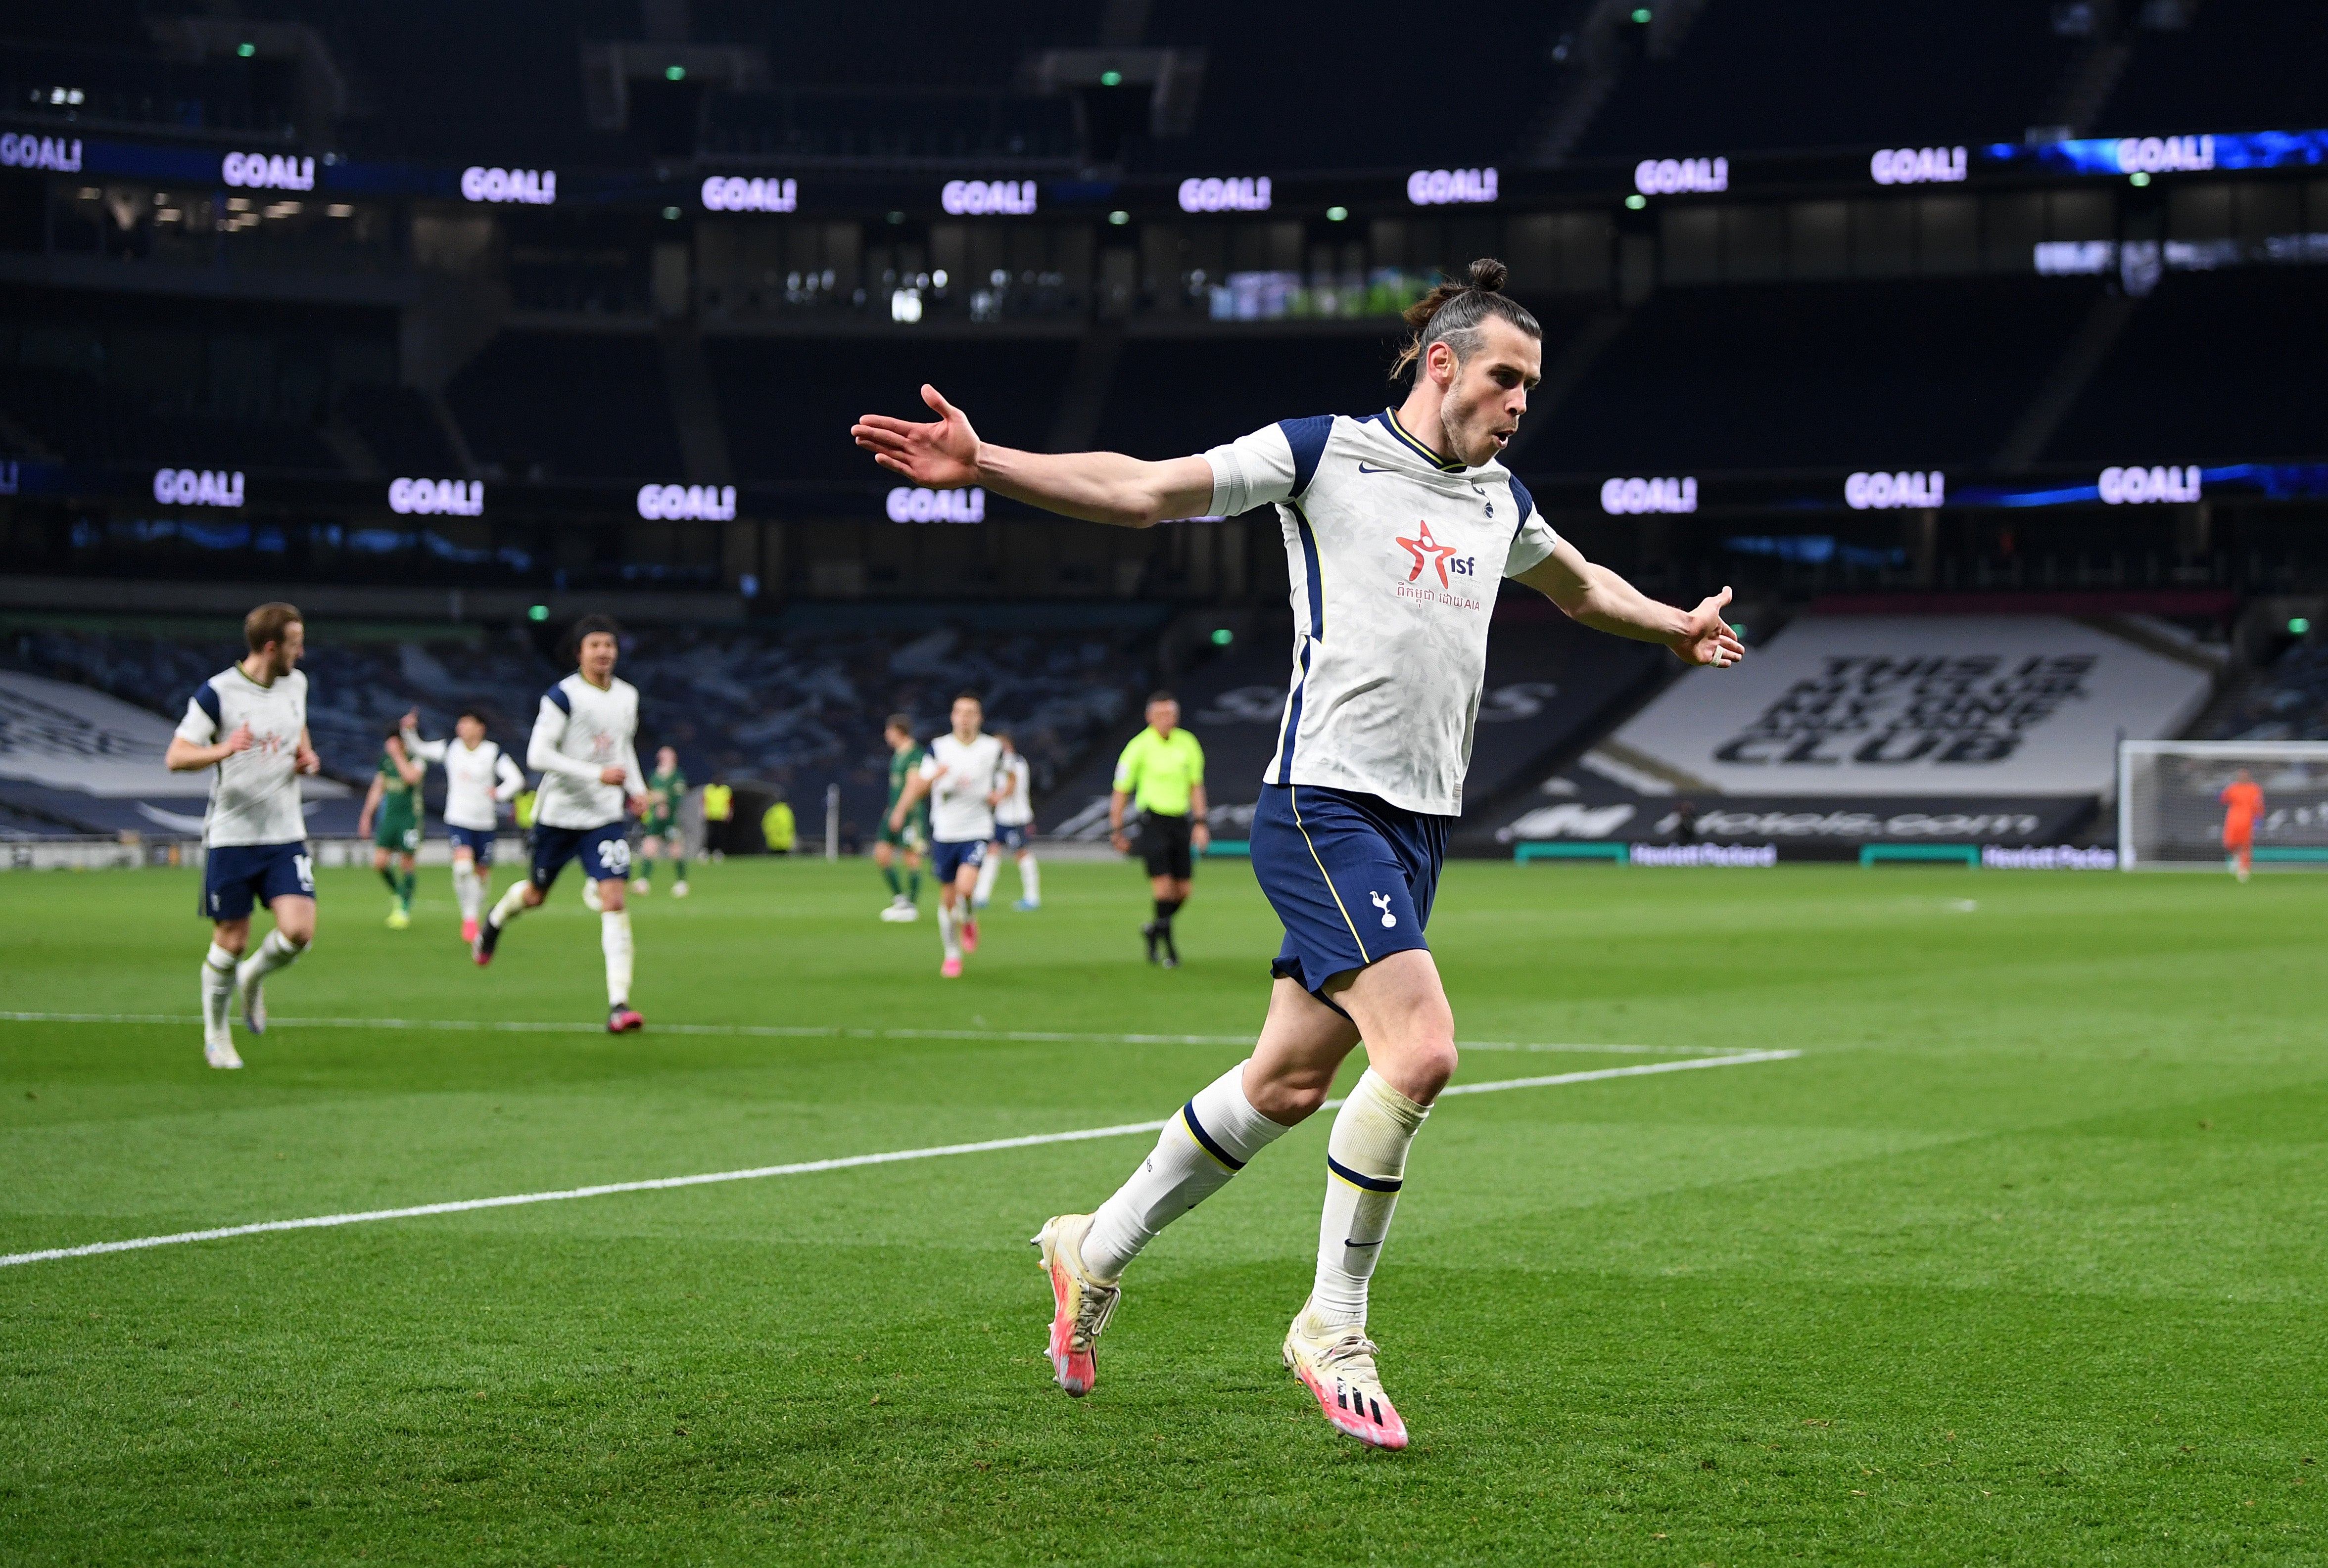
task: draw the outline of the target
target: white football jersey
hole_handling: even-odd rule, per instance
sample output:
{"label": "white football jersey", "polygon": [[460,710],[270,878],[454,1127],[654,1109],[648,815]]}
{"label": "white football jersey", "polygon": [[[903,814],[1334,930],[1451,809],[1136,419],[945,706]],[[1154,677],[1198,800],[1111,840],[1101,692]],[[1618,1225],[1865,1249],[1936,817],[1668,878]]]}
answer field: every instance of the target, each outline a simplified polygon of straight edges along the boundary
{"label": "white football jersey", "polygon": [[196,745],[217,744],[247,723],[253,741],[247,750],[229,756],[213,768],[203,835],[205,846],[215,847],[286,844],[304,841],[306,836],[296,767],[297,748],[306,723],[307,680],[298,670],[263,686],[249,678],[237,664],[213,677],[194,693],[175,734]]}
{"label": "white football jersey", "polygon": [[1024,756],[1014,751],[1003,760],[1001,781],[1010,791],[993,810],[997,826],[1023,826],[1032,823],[1034,816],[1031,804],[1030,769]]}
{"label": "white football jersey", "polygon": [[934,781],[931,789],[931,835],[934,841],[957,843],[990,840],[994,835],[996,817],[987,798],[1001,781],[1002,754],[1000,741],[983,733],[966,745],[948,732],[931,741],[921,766],[922,776]]}
{"label": "white football jersey", "polygon": [[[577,673],[565,677],[544,695],[528,748],[527,765],[543,775],[534,819],[541,825],[563,828],[593,828],[623,819],[625,796],[643,793],[643,777],[634,751],[638,711],[637,689],[617,677],[603,691]],[[623,769],[626,777],[623,784],[601,783],[602,770],[611,766]]]}
{"label": "white football jersey", "polygon": [[482,741],[474,750],[455,737],[433,742],[419,740],[415,731],[404,732],[408,749],[423,761],[441,763],[446,774],[446,790],[443,818],[447,825],[474,831],[492,831],[498,824],[497,804],[512,799],[523,787],[524,776],[516,763],[492,740]]}
{"label": "white football jersey", "polygon": [[1370,794],[1409,811],[1458,816],[1483,684],[1488,630],[1501,578],[1529,570],[1549,556],[1558,540],[1522,484],[1496,461],[1475,468],[1440,461],[1388,411],[1361,418],[1337,415],[1284,421],[1206,453],[1216,478],[1212,513],[1230,517],[1263,504],[1276,504],[1288,554],[1296,636],[1290,692],[1265,782],[1322,786]]}

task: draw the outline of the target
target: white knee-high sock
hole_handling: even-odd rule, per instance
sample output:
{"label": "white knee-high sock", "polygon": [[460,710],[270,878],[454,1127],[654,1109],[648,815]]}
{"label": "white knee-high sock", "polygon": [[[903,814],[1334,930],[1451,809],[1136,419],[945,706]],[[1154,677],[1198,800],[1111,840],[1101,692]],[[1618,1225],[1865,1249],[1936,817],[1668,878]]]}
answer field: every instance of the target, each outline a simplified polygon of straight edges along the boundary
{"label": "white knee-high sock", "polygon": [[305,949],[304,945],[295,944],[279,929],[270,931],[255,953],[239,966],[235,984],[245,988],[296,960]]}
{"label": "white knee-high sock", "polygon": [[958,911],[941,901],[938,910],[938,927],[944,956],[947,959],[958,960],[962,956],[960,934],[961,916]]}
{"label": "white knee-high sock", "polygon": [[513,883],[495,904],[486,917],[487,922],[497,928],[502,927],[525,910],[524,891],[530,884],[525,881],[521,880]]}
{"label": "white knee-high sock", "polygon": [[990,901],[1000,873],[1002,856],[990,854],[981,866],[973,896],[977,901],[981,903]]}
{"label": "white knee-high sock", "polygon": [[456,861],[453,868],[453,880],[458,906],[465,920],[476,919],[483,890],[474,865],[467,862]]}
{"label": "white knee-high sock", "polygon": [[1039,870],[1036,857],[1031,851],[1019,857],[1018,862],[1022,896],[1029,903],[1040,903]]}
{"label": "white knee-high sock", "polygon": [[627,1003],[633,978],[634,962],[633,938],[629,911],[602,911],[602,947],[605,961],[609,1005],[619,1006]]}
{"label": "white knee-high sock", "polygon": [[1310,1312],[1319,1326],[1365,1326],[1370,1278],[1378,1262],[1402,1186],[1409,1145],[1430,1113],[1367,1069],[1336,1118],[1328,1149],[1328,1179],[1321,1221],[1319,1248]]}
{"label": "white knee-high sock", "polygon": [[230,1022],[237,968],[236,957],[213,942],[207,951],[202,971],[202,1015],[206,1044],[223,1043],[230,1039]]}
{"label": "white knee-high sock", "polygon": [[1099,1208],[1081,1248],[1084,1264],[1100,1279],[1112,1279],[1161,1229],[1226,1184],[1253,1156],[1289,1129],[1254,1110],[1241,1086],[1246,1063],[1241,1063],[1202,1089],[1166,1125],[1153,1151],[1118,1191]]}

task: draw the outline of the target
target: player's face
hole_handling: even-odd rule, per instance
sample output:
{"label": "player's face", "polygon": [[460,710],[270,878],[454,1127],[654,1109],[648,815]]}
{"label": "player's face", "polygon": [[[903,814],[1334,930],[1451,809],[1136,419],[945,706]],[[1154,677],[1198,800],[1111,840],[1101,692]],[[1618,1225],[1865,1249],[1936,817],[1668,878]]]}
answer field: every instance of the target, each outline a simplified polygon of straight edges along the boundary
{"label": "player's face", "polygon": [[485,727],[482,721],[473,716],[465,716],[456,721],[455,733],[463,743],[473,749],[483,742],[485,735]]}
{"label": "player's face", "polygon": [[304,624],[294,621],[286,626],[280,639],[261,651],[260,661],[265,664],[269,680],[280,678],[293,672],[304,651]]}
{"label": "player's face", "polygon": [[891,746],[893,751],[902,751],[911,743],[911,735],[906,732],[894,728],[888,728],[884,731],[885,741]]}
{"label": "player's face", "polygon": [[1169,735],[1177,726],[1179,716],[1179,707],[1176,701],[1152,704],[1146,710],[1147,722],[1160,734]]}
{"label": "player's face", "polygon": [[657,763],[659,770],[667,772],[675,770],[677,759],[674,749],[667,747],[659,750],[657,756]]}
{"label": "player's face", "polygon": [[603,685],[610,679],[615,664],[618,649],[617,639],[611,633],[593,632],[582,639],[578,653],[578,667],[587,679],[596,685]]}
{"label": "player's face", "polygon": [[1541,379],[1541,343],[1501,318],[1490,316],[1482,324],[1482,341],[1467,360],[1456,361],[1450,351],[1441,359],[1441,345],[1433,345],[1431,370],[1434,380],[1443,379],[1441,421],[1450,454],[1470,465],[1483,464],[1505,450],[1526,408],[1528,391]]}
{"label": "player's face", "polygon": [[953,705],[951,714],[952,728],[956,737],[966,742],[978,735],[982,723],[982,705],[973,700],[966,698],[956,700]]}

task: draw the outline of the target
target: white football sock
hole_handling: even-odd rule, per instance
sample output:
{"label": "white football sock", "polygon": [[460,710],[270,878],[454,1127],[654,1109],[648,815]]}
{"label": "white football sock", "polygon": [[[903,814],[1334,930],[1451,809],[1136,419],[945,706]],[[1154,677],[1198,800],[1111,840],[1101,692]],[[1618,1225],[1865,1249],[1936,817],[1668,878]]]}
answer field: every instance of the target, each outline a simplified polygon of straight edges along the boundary
{"label": "white football sock", "polygon": [[633,938],[629,913],[625,910],[602,912],[602,947],[605,961],[609,1001],[612,1007],[627,1004],[633,978],[634,962]]}
{"label": "white football sock", "polygon": [[468,862],[455,861],[453,869],[453,880],[458,906],[465,920],[475,919],[482,898],[483,889],[474,865]]}
{"label": "white football sock", "polygon": [[1328,1180],[1321,1220],[1319,1248],[1310,1311],[1314,1323],[1326,1327],[1365,1326],[1368,1287],[1393,1217],[1412,1141],[1430,1110],[1408,1098],[1369,1069],[1366,1070],[1333,1123],[1328,1148]]}
{"label": "white football sock", "polygon": [[236,978],[237,985],[245,988],[263,980],[268,975],[290,964],[305,950],[304,946],[293,944],[279,929],[271,930],[254,954],[239,966]]}
{"label": "white football sock", "polygon": [[990,901],[1000,871],[1001,856],[990,854],[981,866],[973,896],[977,901],[982,903]]}
{"label": "white football sock", "polygon": [[202,1015],[206,1045],[228,1042],[230,1039],[230,1023],[237,967],[236,957],[214,943],[209,947],[203,963],[202,977]]}
{"label": "white football sock", "polygon": [[530,882],[521,880],[513,883],[494,905],[486,918],[488,923],[496,928],[501,928],[525,910],[524,892]]}
{"label": "white football sock", "polygon": [[944,957],[950,960],[959,960],[962,956],[960,935],[961,916],[941,901],[938,910],[938,924]]}
{"label": "white football sock", "polygon": [[1154,1149],[1130,1178],[1095,1213],[1081,1250],[1085,1265],[1098,1279],[1112,1279],[1161,1229],[1220,1189],[1259,1152],[1289,1129],[1253,1109],[1241,1085],[1246,1063],[1241,1063],[1202,1089],[1165,1126]]}
{"label": "white football sock", "polygon": [[1039,869],[1035,855],[1030,852],[1020,856],[1018,862],[1019,872],[1022,898],[1029,903],[1040,903]]}

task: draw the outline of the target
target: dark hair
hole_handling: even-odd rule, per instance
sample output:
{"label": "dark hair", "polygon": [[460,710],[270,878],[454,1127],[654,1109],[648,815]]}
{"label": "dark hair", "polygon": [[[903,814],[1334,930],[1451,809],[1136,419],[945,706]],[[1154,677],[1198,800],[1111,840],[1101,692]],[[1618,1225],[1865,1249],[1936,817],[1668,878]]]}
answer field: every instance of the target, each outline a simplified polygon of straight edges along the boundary
{"label": "dark hair", "polygon": [[245,617],[244,632],[249,652],[258,653],[270,642],[278,643],[282,641],[289,625],[305,621],[302,613],[295,605],[282,602],[272,602],[257,606]]}
{"label": "dark hair", "polygon": [[487,722],[483,714],[474,707],[465,707],[457,713],[455,722],[464,719],[474,719],[481,725],[486,725]]}
{"label": "dark hair", "polygon": [[1148,696],[1146,705],[1151,706],[1160,703],[1177,703],[1177,698],[1169,689],[1158,688]]}
{"label": "dark hair", "polygon": [[622,633],[619,624],[610,614],[593,613],[583,616],[576,621],[570,633],[571,639],[577,649],[582,640],[588,636],[596,634],[606,634],[619,639]]}
{"label": "dark hair", "polygon": [[1467,282],[1444,281],[1402,313],[1412,332],[1393,367],[1394,379],[1415,366],[1418,371],[1432,343],[1446,341],[1460,363],[1478,348],[1483,322],[1490,316],[1500,317],[1531,338],[1542,340],[1542,327],[1530,312],[1502,293],[1509,270],[1497,259],[1481,257],[1469,264]]}
{"label": "dark hair", "polygon": [[402,733],[402,722],[400,717],[388,721],[384,739],[400,741]]}
{"label": "dark hair", "polygon": [[910,737],[913,733],[913,723],[910,715],[904,713],[893,713],[884,721],[884,731],[896,730],[906,733]]}
{"label": "dark hair", "polygon": [[983,709],[983,698],[976,690],[966,688],[958,692],[953,700],[957,703],[965,700],[978,704]]}

